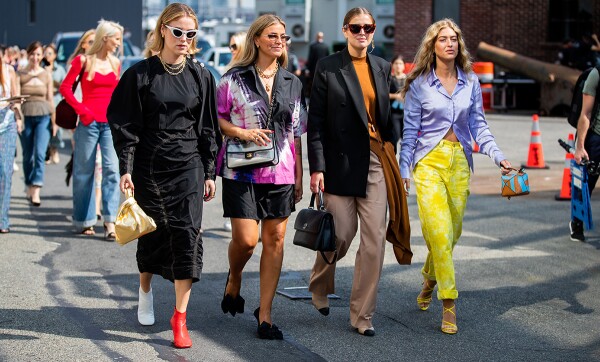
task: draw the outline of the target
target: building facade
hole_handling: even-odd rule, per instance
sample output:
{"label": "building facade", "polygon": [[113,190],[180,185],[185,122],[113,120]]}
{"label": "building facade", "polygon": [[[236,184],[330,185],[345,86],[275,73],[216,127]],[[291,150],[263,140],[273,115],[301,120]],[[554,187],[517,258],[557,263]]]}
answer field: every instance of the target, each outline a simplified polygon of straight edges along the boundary
{"label": "building facade", "polygon": [[446,17],[453,18],[461,28],[472,56],[477,60],[476,48],[481,41],[533,58],[548,62],[555,62],[559,51],[567,39],[572,39],[578,43],[585,34],[600,33],[600,1],[596,0],[419,0],[395,0],[395,30],[394,49],[409,61],[413,59],[418,46],[427,27],[433,22]]}
{"label": "building facade", "polygon": [[57,32],[83,31],[96,27],[100,19],[110,20],[120,23],[125,29],[125,33],[129,35],[132,43],[137,46],[141,46],[144,40],[142,33],[142,0],[105,0],[101,1],[81,0],[54,0],[50,1],[32,0],[21,0],[17,1],[5,1],[0,12],[0,43],[25,47],[33,41],[38,40],[45,44],[50,43]]}

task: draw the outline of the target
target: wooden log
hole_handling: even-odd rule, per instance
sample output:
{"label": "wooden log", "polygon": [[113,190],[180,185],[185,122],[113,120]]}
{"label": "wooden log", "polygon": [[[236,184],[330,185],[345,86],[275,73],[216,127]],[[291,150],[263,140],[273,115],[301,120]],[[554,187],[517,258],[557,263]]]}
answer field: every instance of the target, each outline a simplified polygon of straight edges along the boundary
{"label": "wooden log", "polygon": [[480,42],[477,48],[477,56],[484,60],[491,61],[514,72],[521,74],[543,83],[552,83],[560,79],[565,81],[573,87],[577,79],[581,73],[579,70],[555,64],[543,62],[538,60],[521,55],[505,49],[493,46],[484,42]]}

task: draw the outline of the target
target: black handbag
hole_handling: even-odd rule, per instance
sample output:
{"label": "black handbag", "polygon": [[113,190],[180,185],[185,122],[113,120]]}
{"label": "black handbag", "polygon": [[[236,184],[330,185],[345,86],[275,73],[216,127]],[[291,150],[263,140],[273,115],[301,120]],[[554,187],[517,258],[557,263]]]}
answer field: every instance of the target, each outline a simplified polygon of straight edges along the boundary
{"label": "black handbag", "polygon": [[[294,226],[295,232],[293,244],[307,248],[315,251],[319,251],[327,264],[333,264],[337,259],[338,253],[336,247],[336,241],[333,215],[324,208],[324,201],[322,192],[319,191],[319,205],[318,210],[314,208],[316,193],[312,194],[310,203],[308,209],[302,209],[297,215]],[[335,255],[330,262],[323,252],[335,252]]]}
{"label": "black handbag", "polygon": [[[63,98],[56,106],[55,115],[55,123],[60,127],[66,129],[75,129],[77,124],[78,115],[72,106]],[[77,78],[73,84],[72,89],[72,93],[74,93],[82,78],[85,70],[85,63],[83,63],[81,70]]]}

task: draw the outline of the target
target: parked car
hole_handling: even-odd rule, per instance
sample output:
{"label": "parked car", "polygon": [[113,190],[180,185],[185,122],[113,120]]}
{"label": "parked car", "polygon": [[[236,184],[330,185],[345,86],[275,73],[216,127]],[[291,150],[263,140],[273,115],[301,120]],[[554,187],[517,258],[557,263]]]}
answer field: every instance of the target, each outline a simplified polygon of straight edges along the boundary
{"label": "parked car", "polygon": [[217,69],[221,75],[225,73],[226,67],[230,62],[232,57],[231,50],[227,47],[214,47],[207,50],[202,56],[198,57],[198,59],[208,65],[213,67]]}
{"label": "parked car", "polygon": [[[130,67],[140,61],[144,60],[145,59],[141,56],[133,56],[129,57],[126,57],[122,59],[121,68],[121,75]],[[221,76],[218,70],[211,66],[205,63],[204,62],[204,67],[209,70],[215,79],[216,83],[220,80]]]}
{"label": "parked car", "polygon": [[[68,66],[66,63],[68,59],[75,49],[80,38],[83,34],[83,32],[58,32],[54,37],[52,41],[56,46],[57,50],[57,55],[56,62],[66,68]],[[135,51],[135,49],[128,38],[123,38],[123,57],[129,57],[138,55]]]}

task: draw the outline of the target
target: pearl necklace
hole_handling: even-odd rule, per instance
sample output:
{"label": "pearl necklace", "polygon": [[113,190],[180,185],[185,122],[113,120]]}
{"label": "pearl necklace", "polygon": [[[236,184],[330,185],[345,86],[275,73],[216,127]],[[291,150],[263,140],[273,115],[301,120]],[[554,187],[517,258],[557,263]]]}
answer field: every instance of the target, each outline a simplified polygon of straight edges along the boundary
{"label": "pearl necklace", "polygon": [[[276,62],[276,66],[274,71],[269,75],[266,75],[262,69],[260,69],[256,63],[254,65],[261,79],[261,83],[264,85],[267,92],[270,92],[271,89],[269,83],[269,79],[273,78],[276,74],[279,68],[279,66],[278,62]],[[264,79],[265,81],[262,80]]]}
{"label": "pearl necklace", "polygon": [[165,71],[169,74],[175,76],[183,72],[184,69],[186,64],[187,58],[188,57],[184,57],[184,59],[181,63],[173,65],[168,64],[164,62],[161,56],[159,54],[159,59]]}

